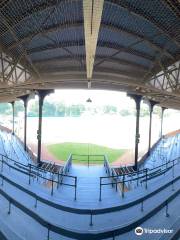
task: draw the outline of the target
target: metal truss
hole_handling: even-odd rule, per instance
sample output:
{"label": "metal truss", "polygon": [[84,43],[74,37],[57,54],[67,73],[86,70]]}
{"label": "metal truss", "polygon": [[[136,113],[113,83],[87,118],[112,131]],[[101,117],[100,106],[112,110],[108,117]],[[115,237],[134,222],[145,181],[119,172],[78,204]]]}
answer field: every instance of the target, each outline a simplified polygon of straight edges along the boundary
{"label": "metal truss", "polygon": [[25,68],[23,67],[19,64],[20,58],[14,60],[10,57],[5,54],[6,53],[0,52],[0,81],[3,86],[12,86],[16,84],[19,84],[24,83],[29,80],[31,79],[31,75],[29,71]]}
{"label": "metal truss", "polygon": [[152,77],[148,83],[149,84],[154,87],[160,90],[166,91],[168,92],[175,93],[179,91],[180,89],[180,62],[176,62],[176,63],[167,68],[164,68],[161,62],[158,63],[161,65],[162,71],[158,74]]}

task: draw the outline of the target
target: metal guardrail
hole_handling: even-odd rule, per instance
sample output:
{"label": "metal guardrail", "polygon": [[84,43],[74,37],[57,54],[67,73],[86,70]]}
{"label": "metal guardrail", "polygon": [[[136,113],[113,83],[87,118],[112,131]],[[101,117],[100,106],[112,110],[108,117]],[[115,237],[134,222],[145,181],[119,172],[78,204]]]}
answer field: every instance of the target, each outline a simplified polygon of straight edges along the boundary
{"label": "metal guardrail", "polygon": [[[35,178],[36,178],[38,182],[39,178],[49,182],[51,183],[51,195],[53,195],[55,186],[56,183],[57,189],[58,189],[60,185],[62,185],[69,186],[74,188],[74,198],[76,201],[77,195],[77,177],[58,172],[56,173],[50,172],[43,169],[30,164],[26,165],[16,161],[4,155],[0,154],[1,158],[0,160],[1,164],[1,172],[3,172],[3,168],[4,164],[11,168],[28,176],[28,182],[29,186],[31,184],[31,180]],[[67,183],[63,181],[63,178],[73,179],[73,183]],[[50,178],[43,176],[47,173],[48,173],[52,174]],[[9,161],[15,165],[20,167],[16,167],[9,163],[7,162]],[[55,176],[56,178],[58,180],[55,180]]]}
{"label": "metal guardrail", "polygon": [[[172,181],[161,187],[160,188],[162,189],[158,189],[144,197],[140,201],[140,202],[136,200],[134,204],[141,204],[141,211],[145,210],[144,209],[144,201],[154,195],[160,191],[164,189],[172,184],[173,187],[174,182],[179,180],[179,178],[175,179],[172,180]],[[122,207],[118,208],[119,207],[112,209],[100,209],[99,211],[93,210],[85,210],[85,213],[82,214],[89,214],[90,216],[90,226],[94,225],[93,224],[93,215],[102,214],[109,212],[119,211]],[[38,196],[35,193],[31,192],[28,190],[24,189],[24,191],[35,198],[35,208],[37,208],[37,200],[41,201],[51,206],[53,205],[57,205],[58,204],[51,203],[47,200],[40,200],[43,198]],[[9,197],[6,193],[2,193],[5,194],[7,197],[8,202],[9,200],[9,209],[8,213],[10,214],[11,210],[11,204],[14,204],[15,202],[15,206],[19,206],[20,210],[21,209],[21,204],[19,203],[11,197]],[[15,186],[17,187],[17,184],[12,182],[12,180],[8,180],[8,178],[4,176],[0,173],[0,177],[2,178],[2,183],[3,185],[3,180],[10,182]],[[53,232],[54,227],[51,228],[52,224],[48,223],[50,227],[48,228],[47,226],[48,232],[48,236],[51,229]],[[164,207],[165,205],[166,209],[166,212],[168,212],[168,202],[170,201],[166,201],[163,206]],[[46,220],[42,219],[41,218],[40,225],[42,221],[46,222]],[[19,185],[19,187],[22,191],[23,187]],[[180,159],[178,158],[179,159],[174,159],[172,162]],[[30,181],[31,179],[31,175],[29,179]],[[74,210],[72,211],[72,210],[69,212],[74,212]],[[3,164],[0,166],[3,167]],[[22,206],[23,209],[25,207],[23,206]],[[49,202],[49,204],[46,203]],[[123,210],[124,208],[124,207],[122,208]],[[12,167],[11,164],[10,166]],[[82,213],[77,213],[80,214]],[[35,219],[36,221],[36,216]],[[127,173],[126,175],[128,175]],[[1,191],[0,193],[1,195]],[[133,205],[132,203],[131,205]],[[175,167],[175,164],[174,165]],[[38,217],[39,219],[39,216]]]}
{"label": "metal guardrail", "polygon": [[69,173],[70,168],[72,164],[72,154],[70,154],[63,168],[63,172],[65,175],[68,171]]}
{"label": "metal guardrail", "polygon": [[[26,214],[31,217],[41,225],[45,227],[47,230],[47,240],[50,240],[50,231],[69,237],[70,235],[72,238],[72,234],[76,236],[76,239],[82,239],[83,237],[86,238],[86,233],[84,232],[77,232],[70,229],[65,229],[44,219],[44,218],[34,211],[30,209],[9,195],[2,189],[0,189],[0,195],[1,195],[7,200],[9,204],[7,213],[10,214],[12,213],[11,205],[13,205],[17,208],[21,210]],[[136,227],[137,223],[141,222],[141,223],[145,221],[145,219],[148,219],[163,208],[165,208],[166,217],[170,216],[169,215],[169,209],[168,207],[170,202],[178,196],[180,192],[180,190],[178,190],[164,201],[157,206],[149,212],[145,214],[146,215],[139,220],[140,219],[138,219],[131,223],[126,227],[127,226],[121,226],[121,227],[117,225],[116,228],[106,230],[106,231],[99,233],[102,235],[101,238],[113,237],[114,240],[116,236],[122,233],[120,231],[125,232],[133,229]],[[93,212],[94,211],[90,212],[90,224],[88,225],[92,226],[93,224]],[[144,212],[144,201],[141,202],[140,212]],[[37,205],[37,197],[34,193],[35,200],[35,204],[34,206],[35,210],[38,206]],[[3,180],[7,178],[0,174],[0,178]],[[97,239],[99,238],[94,237],[93,233],[92,232],[91,239]],[[160,190],[162,190],[166,187],[168,187],[170,183],[169,183],[164,187]],[[102,212],[102,211],[98,214],[103,214],[108,212]],[[91,234],[90,231],[87,235]],[[157,194],[160,191],[156,191]],[[178,179],[176,180],[179,180],[179,176]],[[3,184],[3,181],[2,182],[1,184]],[[135,204],[139,204],[139,201],[138,203]]]}
{"label": "metal guardrail", "polygon": [[73,154],[71,155],[72,157],[72,161],[78,160],[80,162],[87,162],[88,168],[90,164],[91,163],[96,164],[100,162],[104,162],[104,155],[100,154],[99,155],[97,154],[91,154],[93,155],[87,154]]}
{"label": "metal guardrail", "polygon": [[[151,180],[152,173],[153,173],[157,170],[155,169],[159,169],[165,166],[165,169],[161,170],[161,174],[163,174],[167,171],[172,168],[172,174],[174,178],[174,166],[178,164],[179,164],[180,158],[176,158],[176,159],[170,161],[151,169],[146,168],[146,169],[141,170],[131,173],[125,173],[120,175],[116,175],[112,174],[109,176],[104,177],[100,177],[99,197],[99,201],[103,200],[102,199],[102,186],[105,186],[112,185],[113,188],[115,184],[116,190],[117,191],[118,184],[121,184],[122,188],[121,193],[122,193],[122,197],[124,198],[125,190],[125,184],[127,183],[131,183],[136,181],[138,187],[139,181],[140,179],[143,180],[141,183],[144,181],[146,190],[147,188],[147,184],[149,180]],[[157,173],[157,176],[161,175],[160,174]],[[111,180],[111,182],[107,182],[108,180]],[[134,179],[133,176],[136,175],[136,176]],[[129,179],[125,179],[128,177],[130,177]],[[107,180],[106,182],[104,182],[102,181]],[[174,162],[178,161],[177,162],[177,163]],[[168,165],[171,164],[170,166]]]}
{"label": "metal guardrail", "polygon": [[108,175],[112,175],[113,176],[114,175],[114,171],[113,170],[110,166],[110,164],[107,156],[105,154],[104,156],[104,166],[106,170],[106,172]]}

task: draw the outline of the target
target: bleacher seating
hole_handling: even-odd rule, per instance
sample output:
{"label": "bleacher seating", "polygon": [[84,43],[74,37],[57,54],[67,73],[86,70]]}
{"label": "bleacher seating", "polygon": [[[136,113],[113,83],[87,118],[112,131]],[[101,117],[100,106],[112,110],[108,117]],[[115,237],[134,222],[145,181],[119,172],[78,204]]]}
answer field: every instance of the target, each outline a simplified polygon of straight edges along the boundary
{"label": "bleacher seating", "polygon": [[[44,161],[38,166],[28,157],[25,156],[26,152],[21,148],[15,147],[16,142],[12,142],[5,134],[0,133],[0,148],[1,170],[0,177],[2,184],[0,191],[2,198],[0,201],[0,216],[1,230],[4,236],[11,240],[13,235],[15,239],[36,239],[40,240],[45,238],[54,240],[59,239],[132,239],[136,239],[134,233],[134,228],[140,225],[146,227],[151,226],[155,227],[150,220],[157,214],[163,219],[163,223],[170,227],[178,223],[178,213],[173,211],[178,206],[180,179],[180,167],[177,148],[180,148],[179,144],[172,136],[166,139],[170,152],[166,158],[159,155],[159,150],[165,142],[160,142],[148,158],[140,166],[139,171],[135,171],[133,166],[123,166],[111,168],[106,156],[104,166],[74,166],[71,156],[69,157],[65,169],[61,166],[53,163]],[[101,201],[99,201],[99,178],[102,184],[101,189]],[[157,240],[162,234],[152,237]],[[173,215],[173,221],[165,216],[169,216]],[[173,235],[177,236],[178,227]],[[15,160],[9,157],[15,155]],[[2,219],[6,217],[6,224]],[[19,226],[23,225],[23,230]]]}

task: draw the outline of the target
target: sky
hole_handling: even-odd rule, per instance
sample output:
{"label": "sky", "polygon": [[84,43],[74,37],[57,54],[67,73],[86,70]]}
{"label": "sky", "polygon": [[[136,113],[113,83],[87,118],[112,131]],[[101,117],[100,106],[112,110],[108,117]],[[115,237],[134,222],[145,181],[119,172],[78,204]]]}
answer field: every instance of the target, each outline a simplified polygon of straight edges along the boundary
{"label": "sky", "polygon": [[[130,110],[131,111],[135,108],[135,104],[134,100],[129,97],[127,97],[127,93],[125,92],[116,91],[100,90],[79,90],[75,89],[75,90],[66,89],[62,89],[60,90],[54,90],[56,91],[45,98],[45,99],[50,102],[63,102],[67,105],[76,104],[91,104],[91,106],[96,106],[111,105],[116,106],[119,110],[124,109]],[[173,114],[180,113],[179,111],[171,109],[167,109],[169,114]],[[144,103],[142,100],[141,105],[143,108],[147,107],[147,103]],[[89,97],[92,101],[92,103],[87,103],[86,101]],[[39,98],[36,95],[35,99]],[[30,106],[32,102],[29,102]]]}
{"label": "sky", "polygon": [[127,97],[126,93],[122,92],[99,90],[55,90],[55,93],[48,96],[48,97],[45,98],[50,101],[62,101],[68,104],[85,103],[88,98],[91,98],[93,106],[94,105],[105,105],[107,104],[116,106],[119,108],[133,108],[135,104],[133,100],[128,97]]}

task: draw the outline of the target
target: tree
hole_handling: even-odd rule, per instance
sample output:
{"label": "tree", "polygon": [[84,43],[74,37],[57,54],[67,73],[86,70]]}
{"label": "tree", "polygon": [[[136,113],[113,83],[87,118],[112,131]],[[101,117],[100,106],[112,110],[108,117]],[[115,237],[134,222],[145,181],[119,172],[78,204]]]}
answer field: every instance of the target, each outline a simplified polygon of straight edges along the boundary
{"label": "tree", "polygon": [[121,116],[128,116],[133,114],[127,109],[123,109],[119,112]]}
{"label": "tree", "polygon": [[24,110],[24,105],[22,101],[16,101],[14,107],[15,113],[15,117],[16,115],[17,117],[19,112],[23,112]]}
{"label": "tree", "polygon": [[110,105],[105,105],[103,108],[103,113],[106,114],[113,114],[117,113],[117,107]]}
{"label": "tree", "polygon": [[12,108],[11,104],[7,103],[1,103],[0,106],[0,114],[4,115],[8,115],[12,114]]}
{"label": "tree", "polygon": [[51,115],[51,117],[55,116],[56,108],[55,104],[53,103],[47,102],[49,101],[44,101],[43,108],[43,116],[50,117]]}
{"label": "tree", "polygon": [[29,106],[28,109],[28,117],[38,117],[38,111],[39,109],[38,100],[36,100],[32,102],[27,106]]}
{"label": "tree", "polygon": [[61,103],[55,103],[55,107],[56,111],[55,112],[55,116],[60,117],[64,117],[65,115],[66,109],[64,108],[66,108],[64,103],[63,102]]}

